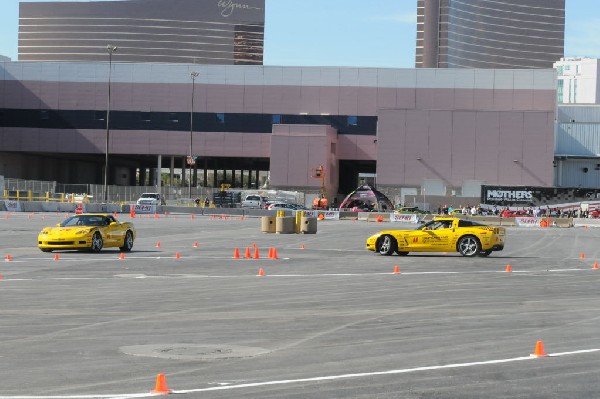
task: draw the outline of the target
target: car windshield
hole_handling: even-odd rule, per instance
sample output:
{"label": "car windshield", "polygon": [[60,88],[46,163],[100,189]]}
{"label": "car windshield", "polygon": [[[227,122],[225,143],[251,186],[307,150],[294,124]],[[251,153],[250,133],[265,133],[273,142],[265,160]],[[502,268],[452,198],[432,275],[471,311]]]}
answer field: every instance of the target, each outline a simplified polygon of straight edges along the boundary
{"label": "car windshield", "polygon": [[157,198],[157,194],[142,194],[140,198],[149,198],[153,199]]}
{"label": "car windshield", "polygon": [[87,226],[103,226],[109,224],[108,218],[98,215],[99,216],[93,215],[92,216],[86,215],[76,215],[78,216],[73,216],[63,221],[60,225],[62,227]]}

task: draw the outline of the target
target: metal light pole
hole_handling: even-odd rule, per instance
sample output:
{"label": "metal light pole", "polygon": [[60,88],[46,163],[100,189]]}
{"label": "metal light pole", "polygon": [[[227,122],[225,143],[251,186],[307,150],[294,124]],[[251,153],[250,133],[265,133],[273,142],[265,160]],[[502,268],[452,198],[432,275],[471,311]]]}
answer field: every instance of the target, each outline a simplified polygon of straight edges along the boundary
{"label": "metal light pole", "polygon": [[107,114],[106,115],[106,129],[105,156],[104,179],[104,201],[108,203],[108,180],[109,166],[108,162],[109,152],[109,143],[110,127],[109,122],[110,112],[111,90],[111,84],[112,62],[112,54],[117,51],[118,47],[109,44],[106,46],[109,56],[109,64],[108,87]]}
{"label": "metal light pole", "polygon": [[191,191],[192,171],[192,167],[194,162],[193,155],[193,121],[194,103],[194,99],[195,79],[199,76],[198,72],[193,71],[190,74],[192,81],[191,109],[190,112],[190,146],[189,151],[190,157],[189,162],[190,166],[189,181],[189,198],[192,199]]}

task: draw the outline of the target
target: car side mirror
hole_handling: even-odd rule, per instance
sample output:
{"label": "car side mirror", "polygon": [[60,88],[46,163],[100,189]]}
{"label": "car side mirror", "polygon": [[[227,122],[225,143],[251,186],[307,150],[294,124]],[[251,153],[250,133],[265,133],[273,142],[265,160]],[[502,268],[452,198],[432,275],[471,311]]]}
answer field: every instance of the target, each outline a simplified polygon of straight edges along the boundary
{"label": "car side mirror", "polygon": [[422,227],[421,229],[422,231],[426,231],[427,229],[427,227]]}
{"label": "car side mirror", "polygon": [[114,226],[118,224],[118,223],[113,221],[113,222],[110,223],[110,226]]}
{"label": "car side mirror", "polygon": [[62,224],[58,223],[57,222],[56,227],[61,227],[61,225]]}

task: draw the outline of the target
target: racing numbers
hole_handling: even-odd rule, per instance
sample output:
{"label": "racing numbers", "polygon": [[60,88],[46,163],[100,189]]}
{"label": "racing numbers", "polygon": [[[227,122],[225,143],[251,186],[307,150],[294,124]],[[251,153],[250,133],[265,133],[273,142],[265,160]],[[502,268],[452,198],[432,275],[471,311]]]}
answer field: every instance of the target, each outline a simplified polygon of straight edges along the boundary
{"label": "racing numbers", "polygon": [[412,241],[414,243],[418,243],[418,239],[420,239],[418,237],[414,237]]}

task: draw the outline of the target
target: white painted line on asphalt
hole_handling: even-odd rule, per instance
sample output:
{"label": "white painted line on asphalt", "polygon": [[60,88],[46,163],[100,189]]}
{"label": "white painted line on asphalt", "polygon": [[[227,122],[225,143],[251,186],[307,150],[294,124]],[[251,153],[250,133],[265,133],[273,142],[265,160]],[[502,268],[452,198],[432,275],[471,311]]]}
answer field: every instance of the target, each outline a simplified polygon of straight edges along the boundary
{"label": "white painted line on asphalt", "polygon": [[[272,274],[266,273],[264,277],[279,278],[303,278],[326,277],[359,277],[374,276],[395,275],[399,276],[416,275],[455,275],[492,274],[513,274],[530,275],[548,272],[553,272],[557,273],[564,272],[586,272],[586,271],[598,273],[598,271],[591,269],[547,269],[545,270],[526,270],[507,272],[505,270],[487,271],[473,271],[467,272],[445,271],[409,272],[401,272],[397,273],[391,272],[357,273],[331,273],[309,274]],[[134,278],[153,279],[187,278],[226,279],[255,277],[256,275],[252,274],[236,275],[211,275],[191,274],[145,275],[141,277],[137,274]],[[5,282],[32,281],[53,281],[76,280],[105,280],[125,277],[121,274],[104,277],[52,277],[46,278],[42,277],[38,278],[12,278],[5,276],[0,280],[0,283]],[[126,276],[131,278],[132,276]]]}
{"label": "white painted line on asphalt", "polygon": [[[524,361],[544,361],[542,356],[542,358],[529,355],[520,357],[463,363],[454,363],[445,365],[433,366],[427,366],[411,368],[369,372],[334,375],[282,380],[265,381],[261,382],[237,384],[184,390],[173,390],[172,394],[184,394],[215,391],[235,390],[239,389],[278,385],[286,385],[299,383],[329,381],[361,378],[385,375],[407,374],[411,373],[463,368],[500,364]],[[82,395],[58,395],[46,396],[42,395],[20,396],[0,396],[0,399],[101,399],[109,398],[120,399],[151,397],[157,395],[150,392],[146,393],[118,394]],[[600,351],[600,349],[587,349],[574,351],[549,354],[549,357],[556,357],[591,353]]]}

